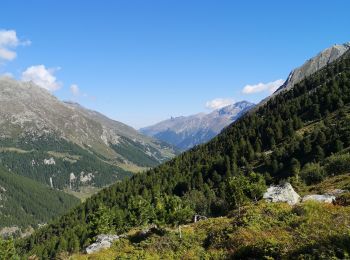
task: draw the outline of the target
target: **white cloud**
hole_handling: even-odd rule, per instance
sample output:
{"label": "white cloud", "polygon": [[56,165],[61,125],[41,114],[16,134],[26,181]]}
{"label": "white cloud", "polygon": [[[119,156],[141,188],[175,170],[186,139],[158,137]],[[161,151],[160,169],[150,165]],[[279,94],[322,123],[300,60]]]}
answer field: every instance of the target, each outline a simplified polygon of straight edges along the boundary
{"label": "white cloud", "polygon": [[78,85],[77,84],[73,84],[70,86],[70,90],[72,95],[77,97],[78,96],[80,95],[80,90]]}
{"label": "white cloud", "polygon": [[216,99],[206,102],[206,108],[214,110],[217,109],[219,109],[226,106],[230,105],[234,103],[234,99],[230,98],[216,98]]}
{"label": "white cloud", "polygon": [[253,85],[248,85],[244,86],[243,90],[241,91],[245,94],[253,94],[261,92],[268,91],[270,94],[276,91],[284,82],[284,80],[280,79],[279,79],[272,82],[264,83],[260,83]]}
{"label": "white cloud", "polygon": [[37,66],[32,66],[28,68],[23,72],[22,73],[22,81],[31,81],[38,85],[39,86],[50,91],[54,91],[59,89],[61,87],[61,83],[57,81],[57,80],[54,74],[60,68],[52,69],[48,69],[43,65],[35,65]]}
{"label": "white cloud", "polygon": [[0,59],[8,61],[10,61],[16,58],[17,54],[14,50],[17,46],[21,45],[26,46],[31,44],[31,42],[27,40],[28,41],[23,41],[23,42],[18,39],[16,31],[12,30],[0,30]]}

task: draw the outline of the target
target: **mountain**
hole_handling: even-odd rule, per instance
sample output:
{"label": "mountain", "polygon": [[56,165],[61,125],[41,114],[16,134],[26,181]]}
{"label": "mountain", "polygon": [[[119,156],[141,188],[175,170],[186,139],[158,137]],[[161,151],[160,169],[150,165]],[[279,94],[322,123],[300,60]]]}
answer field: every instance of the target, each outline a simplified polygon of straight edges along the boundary
{"label": "mountain", "polygon": [[45,90],[30,82],[21,82],[8,78],[0,78],[0,137],[1,151],[0,156],[1,164],[7,169],[59,189],[77,189],[82,186],[90,185],[100,187],[110,184],[116,180],[120,180],[131,175],[130,170],[145,167],[153,167],[171,158],[174,154],[173,148],[154,139],[142,135],[132,128],[126,125],[108,118],[97,112],[86,109],[75,103],[62,102]]}
{"label": "mountain", "polygon": [[255,105],[254,104],[246,101],[242,101],[214,111],[208,114],[202,113],[189,116],[183,116],[169,119],[148,127],[140,129],[140,132],[144,134],[158,139],[173,145],[181,150],[186,150],[191,148],[196,145],[204,143],[216,136],[222,129],[236,120]]}
{"label": "mountain", "polygon": [[305,78],[309,76],[323,68],[327,65],[338,59],[346,52],[350,49],[350,42],[343,44],[336,44],[322,51],[314,57],[308,60],[301,66],[293,70],[289,75],[287,79],[283,85],[276,90],[275,94],[277,94],[281,91],[288,90],[301,81]]}
{"label": "mountain", "polygon": [[[256,109],[265,103],[272,98],[283,91],[287,91],[294,87],[298,83],[307,77],[315,73],[323,68],[329,64],[335,61],[344,55],[350,48],[350,42],[348,43],[340,44],[336,44],[330,47],[325,49],[319,53],[315,56],[305,62],[304,64],[290,72],[285,82],[270,96],[261,101],[256,107]],[[255,111],[254,109],[251,111]]]}
{"label": "mountain", "polygon": [[[184,258],[241,259],[295,259],[299,258],[316,259],[347,259],[349,254],[349,231],[347,226],[349,222],[350,174],[350,54],[348,50],[344,55],[298,83],[289,90],[281,92],[251,113],[247,113],[206,144],[198,146],[155,168],[108,187],[56,221],[38,231],[34,235],[18,244],[18,250],[23,256],[34,255],[44,258],[53,258],[61,253],[81,251],[101,234],[132,232],[117,243],[110,250],[129,252],[124,257],[132,255],[143,258],[153,258],[151,254],[164,253],[165,258],[182,258],[176,254],[182,252]],[[260,200],[267,184],[272,184],[287,180],[303,194],[334,191],[344,189],[340,205],[321,205],[317,203],[303,203],[293,207],[287,204],[267,204]],[[192,227],[184,226],[185,232],[181,235],[179,227],[175,234],[168,231],[175,226],[191,222],[195,214],[211,218]],[[136,233],[136,229],[153,223],[165,228]],[[216,216],[227,216],[228,218],[220,218],[216,221]],[[148,247],[148,253],[141,250]]]}
{"label": "mountain", "polygon": [[7,171],[1,167],[0,168],[0,236],[17,232],[20,233],[30,226],[36,227],[40,224],[43,224],[64,213],[79,203],[78,199],[61,191],[55,190],[50,188],[45,185],[41,184],[30,179]]}

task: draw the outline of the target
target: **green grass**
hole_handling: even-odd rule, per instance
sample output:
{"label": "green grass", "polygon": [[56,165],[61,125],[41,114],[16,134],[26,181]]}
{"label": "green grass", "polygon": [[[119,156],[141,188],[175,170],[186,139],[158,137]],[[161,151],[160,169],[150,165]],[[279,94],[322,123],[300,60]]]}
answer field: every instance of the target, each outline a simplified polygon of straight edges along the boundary
{"label": "green grass", "polygon": [[84,187],[80,187],[78,191],[76,191],[68,189],[64,189],[64,193],[65,192],[68,194],[72,195],[77,198],[81,201],[83,202],[88,198],[97,193],[102,189],[100,188],[99,188],[91,186],[82,186]]}

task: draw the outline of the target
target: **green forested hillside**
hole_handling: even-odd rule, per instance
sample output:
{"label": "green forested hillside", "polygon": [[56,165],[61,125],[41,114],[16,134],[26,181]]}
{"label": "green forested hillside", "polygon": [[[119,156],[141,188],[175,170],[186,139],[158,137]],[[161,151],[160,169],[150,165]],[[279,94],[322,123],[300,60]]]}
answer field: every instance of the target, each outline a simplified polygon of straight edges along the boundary
{"label": "green forested hillside", "polygon": [[78,204],[79,200],[72,196],[50,188],[25,177],[19,176],[17,174],[11,173],[0,167],[0,228],[16,226],[20,228],[25,228],[29,226],[37,227],[37,224],[44,224],[62,214]]}
{"label": "green forested hillside", "polygon": [[[124,232],[132,227],[155,223],[162,225],[175,225],[188,222],[195,213],[212,217],[226,215],[232,210],[239,209],[249,201],[259,200],[265,188],[265,185],[287,179],[297,187],[316,184],[330,176],[350,172],[350,156],[348,152],[350,145],[350,55],[348,52],[340,59],[296,85],[290,91],[279,94],[253,113],[248,114],[227,128],[217,137],[207,144],[196,147],[191,150],[160,166],[105,189],[50,225],[38,231],[28,239],[20,243],[18,247],[22,254],[30,253],[49,258],[63,251],[73,252],[84,248],[96,234],[108,232]],[[331,257],[338,248],[336,243],[333,248],[326,247],[316,252]],[[322,236],[315,237],[315,244],[321,244],[331,240],[330,234],[322,233]],[[278,222],[271,226],[274,232],[278,232]],[[282,257],[278,255],[267,252],[268,257]],[[344,244],[346,240],[341,240],[339,244]],[[245,251],[246,256],[252,251]]]}
{"label": "green forested hillside", "polygon": [[[98,155],[92,154],[78,146],[63,139],[51,135],[47,136],[35,137],[30,138],[28,137],[17,139],[2,139],[0,151],[0,163],[9,170],[18,174],[25,176],[50,186],[50,177],[54,188],[63,189],[69,187],[73,189],[78,188],[83,185],[92,185],[98,187],[102,187],[114,182],[125,178],[131,176],[131,173],[109,163]],[[86,176],[90,173],[92,176],[90,180],[83,181],[82,177]],[[50,160],[52,157],[55,164],[45,164],[45,160]],[[72,172],[77,179],[70,181],[70,176]]]}

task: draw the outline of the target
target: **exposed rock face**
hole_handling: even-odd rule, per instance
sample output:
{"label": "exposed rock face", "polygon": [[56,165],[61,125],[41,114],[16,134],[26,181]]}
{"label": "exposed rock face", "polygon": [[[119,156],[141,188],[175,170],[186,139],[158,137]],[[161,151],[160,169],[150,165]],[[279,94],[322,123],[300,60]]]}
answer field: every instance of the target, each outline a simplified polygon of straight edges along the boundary
{"label": "exposed rock face", "polygon": [[263,105],[269,100],[283,91],[286,91],[294,87],[294,85],[300,82],[307,77],[315,73],[323,68],[332,62],[342,57],[346,52],[350,50],[350,42],[343,44],[337,44],[330,47],[322,51],[312,58],[308,60],[301,66],[291,71],[287,79],[282,86],[281,86],[270,96],[261,101],[252,111],[254,111]]}
{"label": "exposed rock face", "polygon": [[5,238],[10,237],[16,234],[16,233],[20,233],[20,228],[16,226],[11,226],[13,227],[7,227],[0,229],[0,236],[1,238]]}
{"label": "exposed rock face", "polygon": [[241,101],[214,111],[208,114],[202,113],[189,116],[184,116],[173,118],[163,121],[151,126],[140,129],[140,132],[144,134],[166,142],[175,146],[181,150],[187,150],[198,144],[205,143],[220,133],[221,130],[241,117],[246,112],[252,108],[255,104],[245,101]]}
{"label": "exposed rock face", "polygon": [[80,174],[80,182],[85,183],[92,181],[94,176],[93,173],[86,173],[86,174],[82,171]]}
{"label": "exposed rock face", "polygon": [[54,159],[54,158],[51,157],[50,159],[44,159],[44,164],[47,165],[55,165],[56,163]]}
{"label": "exposed rock face", "polygon": [[308,195],[304,196],[302,200],[303,202],[308,201],[316,201],[326,203],[332,203],[336,198],[335,196],[327,194],[322,195],[316,194],[312,194],[314,195]]}
{"label": "exposed rock face", "polygon": [[341,57],[344,53],[350,49],[350,43],[344,43],[346,44],[334,45],[324,50],[318,54],[314,57],[308,60],[301,66],[293,70],[289,75],[286,81],[276,92],[277,93],[282,90],[288,90],[308,76],[316,72],[325,67],[325,66]]}
{"label": "exposed rock face", "polygon": [[263,198],[270,202],[286,202],[291,205],[293,205],[299,202],[301,198],[294,190],[290,183],[285,183],[285,184],[277,186],[271,186],[266,190],[268,191],[264,193]]}
{"label": "exposed rock face", "polygon": [[102,235],[98,235],[96,239],[96,242],[92,244],[86,248],[86,253],[89,254],[93,254],[91,253],[97,252],[103,249],[110,248],[113,242],[114,241],[119,239],[121,237],[117,235],[112,235],[100,234]]}

